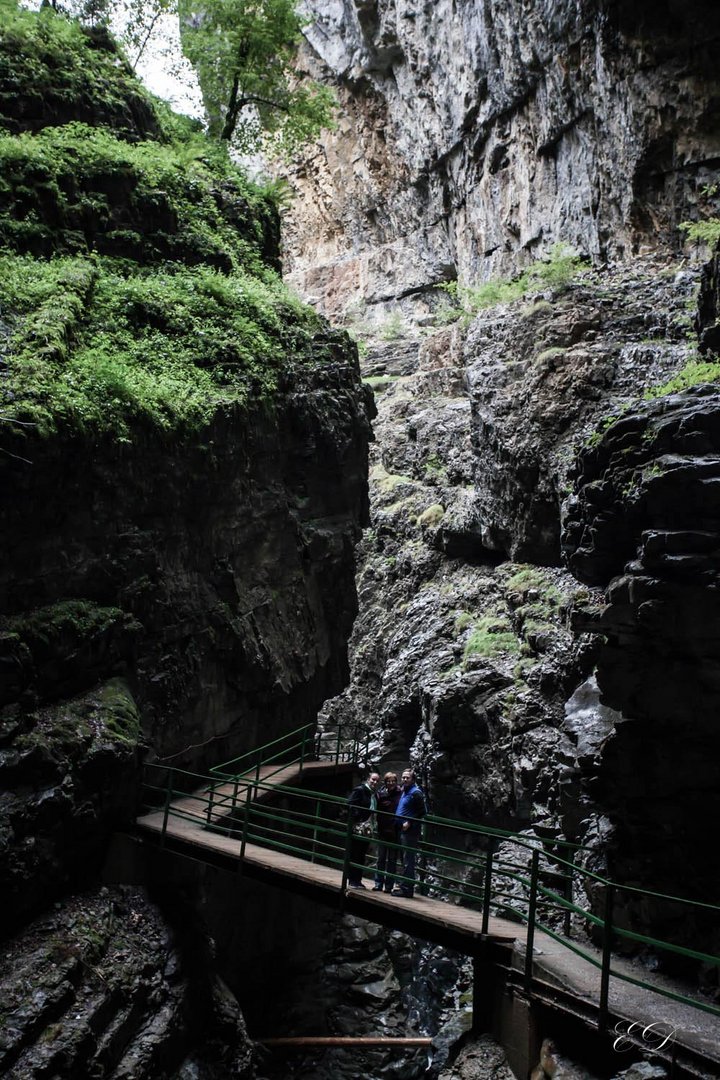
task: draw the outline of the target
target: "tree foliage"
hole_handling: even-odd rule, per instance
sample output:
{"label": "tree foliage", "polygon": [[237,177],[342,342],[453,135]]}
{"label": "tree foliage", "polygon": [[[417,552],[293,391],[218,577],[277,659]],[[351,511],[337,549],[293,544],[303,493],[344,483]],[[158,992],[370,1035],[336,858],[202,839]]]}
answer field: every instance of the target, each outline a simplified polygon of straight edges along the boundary
{"label": "tree foliage", "polygon": [[331,125],[334,99],[330,90],[312,81],[299,78],[292,68],[303,25],[292,0],[179,0],[182,49],[197,73],[206,109],[209,134],[244,151],[253,151],[262,143],[286,156],[316,136],[321,129]]}
{"label": "tree foliage", "polygon": [[165,16],[178,16],[182,51],[198,76],[207,118],[210,136],[246,153],[260,149],[286,157],[317,136],[322,129],[332,126],[335,97],[329,89],[308,78],[303,78],[292,68],[304,24],[296,9],[296,0],[42,0],[42,4],[68,15],[87,26],[108,25],[117,33],[133,69],[138,65],[153,35],[157,33]]}

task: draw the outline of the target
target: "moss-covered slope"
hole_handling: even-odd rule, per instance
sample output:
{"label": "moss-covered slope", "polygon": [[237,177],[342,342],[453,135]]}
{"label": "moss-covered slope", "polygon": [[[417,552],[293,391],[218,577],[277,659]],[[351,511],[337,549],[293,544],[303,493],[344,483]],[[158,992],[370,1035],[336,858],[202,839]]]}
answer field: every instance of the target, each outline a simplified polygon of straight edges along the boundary
{"label": "moss-covered slope", "polygon": [[3,448],[24,456],[21,446],[34,432],[77,431],[93,436],[103,432],[127,439],[137,421],[165,430],[196,431],[217,413],[257,399],[271,400],[282,371],[298,364],[322,362],[323,352],[314,339],[322,327],[317,317],[288,294],[279,277],[278,214],[267,193],[248,182],[217,145],[206,140],[193,123],[151,100],[107,36],[92,34],[48,7],[37,14],[18,9],[15,0],[0,0],[0,191],[0,317],[3,329],[0,392]]}

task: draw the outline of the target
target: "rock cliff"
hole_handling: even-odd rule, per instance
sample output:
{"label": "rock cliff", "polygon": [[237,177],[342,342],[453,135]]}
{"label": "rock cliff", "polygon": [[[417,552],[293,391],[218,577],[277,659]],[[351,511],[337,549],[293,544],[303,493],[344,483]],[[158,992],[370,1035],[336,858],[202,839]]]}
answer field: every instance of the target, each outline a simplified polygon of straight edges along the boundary
{"label": "rock cliff", "polygon": [[628,257],[644,251],[677,248],[677,223],[694,214],[714,181],[720,149],[717,121],[718,78],[713,56],[720,33],[720,14],[712,0],[617,3],[613,0],[546,0],[518,5],[496,0],[459,4],[446,0],[306,0],[305,7],[314,21],[308,29],[304,67],[332,82],[343,108],[338,127],[290,178],[299,196],[288,217],[287,246],[292,279],[326,311],[336,313],[358,305],[381,314],[402,301],[407,311],[421,312],[432,300],[433,287],[452,278],[473,281],[511,272],[561,239],[598,261]]}
{"label": "rock cliff", "polygon": [[[324,698],[343,689],[347,671],[346,646],[356,609],[354,546],[366,517],[370,400],[360,381],[356,347],[289,295],[280,280],[276,207],[186,121],[155,106],[104,33],[88,33],[49,8],[36,15],[5,2],[0,9],[0,152],[3,168],[0,400],[0,533],[5,556],[0,577],[0,865],[9,961],[44,973],[36,1001],[8,981],[2,1061],[19,1077],[82,1071],[152,1078],[172,1072],[187,1053],[203,1055],[204,1025],[186,1022],[200,989],[195,945],[164,927],[174,903],[97,893],[97,878],[109,833],[135,817],[143,756],[198,770],[313,721]],[[249,1069],[241,1016],[214,978],[209,951],[207,1014],[223,1038],[232,1028],[239,1076]],[[202,937],[196,912],[190,906],[180,921]],[[148,935],[134,934],[133,911]]]}

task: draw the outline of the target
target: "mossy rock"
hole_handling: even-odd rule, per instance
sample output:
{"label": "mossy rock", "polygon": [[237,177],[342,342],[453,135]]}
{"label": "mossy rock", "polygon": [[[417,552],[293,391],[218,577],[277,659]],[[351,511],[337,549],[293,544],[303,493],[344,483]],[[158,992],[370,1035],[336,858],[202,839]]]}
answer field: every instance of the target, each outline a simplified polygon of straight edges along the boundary
{"label": "mossy rock", "polygon": [[[136,749],[141,733],[140,715],[128,685],[122,678],[112,678],[85,694],[53,706],[40,707],[24,716],[24,732],[15,739],[13,748],[21,752],[28,763],[32,763],[36,773],[48,775],[60,772],[66,764],[78,764],[85,768],[87,762],[105,746],[114,746],[124,755]],[[42,777],[36,774],[35,781]]]}
{"label": "mossy rock", "polygon": [[420,515],[418,519],[418,523],[422,528],[435,529],[439,526],[445,514],[445,508],[440,504],[433,504],[425,510]]}
{"label": "mossy rock", "polygon": [[105,27],[83,28],[78,22],[46,7],[38,14],[19,8],[15,0],[0,0],[0,125],[12,132],[35,132],[76,119],[93,126],[110,126],[126,138],[135,140],[162,135],[162,127],[150,95],[140,84]]}
{"label": "mossy rock", "polygon": [[42,698],[48,694],[65,696],[76,693],[89,683],[123,667],[131,658],[135,640],[143,628],[134,618],[118,608],[104,607],[86,600],[67,600],[3,620],[0,652],[21,665],[21,675],[13,670],[11,679],[0,679],[0,705],[15,700],[22,691],[31,690]]}

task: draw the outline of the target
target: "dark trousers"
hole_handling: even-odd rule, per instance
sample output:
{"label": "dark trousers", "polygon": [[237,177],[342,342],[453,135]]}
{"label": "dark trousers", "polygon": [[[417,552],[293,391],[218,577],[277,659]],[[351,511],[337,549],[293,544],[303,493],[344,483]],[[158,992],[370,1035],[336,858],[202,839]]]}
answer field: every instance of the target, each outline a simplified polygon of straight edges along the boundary
{"label": "dark trousers", "polygon": [[397,885],[402,892],[409,896],[413,896],[414,890],[416,860],[420,838],[420,830],[411,829],[400,832],[400,838],[402,862],[402,880],[398,881]]}
{"label": "dark trousers", "polygon": [[350,840],[349,857],[350,865],[348,869],[348,880],[350,884],[360,884],[362,880],[362,873],[365,863],[370,843],[370,838],[353,833]]}
{"label": "dark trousers", "polygon": [[397,848],[380,843],[377,849],[377,862],[375,876],[375,883],[377,886],[384,887],[386,891],[390,891],[392,887],[397,864]]}

